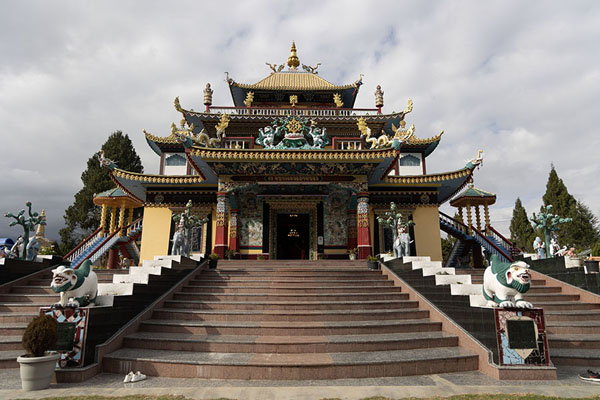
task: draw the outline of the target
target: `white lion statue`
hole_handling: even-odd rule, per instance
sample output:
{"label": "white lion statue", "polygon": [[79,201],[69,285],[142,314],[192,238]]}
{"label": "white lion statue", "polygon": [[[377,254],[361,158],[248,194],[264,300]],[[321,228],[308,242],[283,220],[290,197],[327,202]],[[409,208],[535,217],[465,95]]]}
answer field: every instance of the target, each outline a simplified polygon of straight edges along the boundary
{"label": "white lion statue", "polygon": [[91,261],[85,260],[79,269],[73,269],[68,267],[62,266],[52,270],[53,274],[51,285],[52,290],[56,293],[60,293],[61,299],[56,305],[74,307],[84,307],[95,302],[97,296],[98,286],[97,276],[91,267]]}
{"label": "white lion statue", "polygon": [[491,265],[484,271],[483,296],[488,302],[488,307],[506,307],[533,308],[533,305],[523,299],[523,294],[529,290],[531,283],[531,276],[529,272],[529,265],[522,261],[511,263],[502,262],[495,254],[491,256]]}

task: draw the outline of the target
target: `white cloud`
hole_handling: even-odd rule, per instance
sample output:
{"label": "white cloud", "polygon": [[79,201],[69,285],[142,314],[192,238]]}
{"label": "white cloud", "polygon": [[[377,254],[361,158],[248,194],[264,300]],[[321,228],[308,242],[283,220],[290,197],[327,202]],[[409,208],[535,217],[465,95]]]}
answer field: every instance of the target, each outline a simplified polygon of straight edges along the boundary
{"label": "white cloud", "polygon": [[[237,82],[257,82],[269,73],[264,61],[282,63],[287,59],[291,39],[296,41],[301,62],[311,65],[322,62],[319,75],[335,83],[349,83],[366,74],[356,107],[373,107],[375,86],[380,83],[385,91],[385,111],[402,110],[408,97],[413,99],[416,107],[406,120],[415,124],[420,138],[446,131],[440,145],[428,161],[428,171],[435,172],[458,169],[482,147],[486,154],[484,165],[475,175],[475,185],[498,194],[498,202],[491,210],[492,220],[500,224],[510,217],[515,198],[519,195],[530,213],[540,206],[551,162],[571,192],[600,215],[600,188],[597,184],[599,136],[596,131],[600,106],[600,54],[596,49],[600,34],[600,8],[595,1],[559,2],[518,1],[374,2],[305,1],[301,2],[180,2],[114,1],[84,3],[36,2],[4,3],[0,23],[0,137],[2,145],[0,163],[5,181],[0,199],[0,212],[18,210],[29,199],[36,209],[46,208],[49,220],[48,234],[55,239],[65,210],[81,185],[79,178],[87,161],[113,131],[121,130],[130,135],[148,173],[157,171],[158,160],[143,139],[142,129],[165,136],[171,122],[181,119],[171,104],[176,95],[187,108],[201,109],[203,86],[209,81],[215,90],[214,104],[232,104],[223,73],[227,70]],[[0,220],[0,236],[17,234]]]}

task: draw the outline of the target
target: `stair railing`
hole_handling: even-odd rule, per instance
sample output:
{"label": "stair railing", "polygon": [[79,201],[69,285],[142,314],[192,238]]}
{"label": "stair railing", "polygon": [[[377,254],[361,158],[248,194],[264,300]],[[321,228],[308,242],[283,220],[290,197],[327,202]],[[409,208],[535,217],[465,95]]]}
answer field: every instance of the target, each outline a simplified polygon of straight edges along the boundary
{"label": "stair railing", "polygon": [[469,235],[467,225],[455,219],[440,211],[439,213],[440,217],[440,221],[446,224],[451,226],[455,229],[465,234],[465,235]]}
{"label": "stair railing", "polygon": [[519,248],[512,242],[505,237],[496,230],[491,225],[487,225],[487,227],[492,237],[496,240],[507,249],[510,249],[511,255],[512,256],[518,255],[523,253],[523,251]]}
{"label": "stair railing", "polygon": [[81,242],[79,244],[63,257],[63,261],[64,260],[72,261],[94,244],[99,237],[103,236],[102,226],[95,231]]}
{"label": "stair railing", "polygon": [[480,231],[475,226],[470,226],[473,232],[473,236],[478,243],[492,254],[495,254],[505,261],[512,262],[515,260],[495,244]]}

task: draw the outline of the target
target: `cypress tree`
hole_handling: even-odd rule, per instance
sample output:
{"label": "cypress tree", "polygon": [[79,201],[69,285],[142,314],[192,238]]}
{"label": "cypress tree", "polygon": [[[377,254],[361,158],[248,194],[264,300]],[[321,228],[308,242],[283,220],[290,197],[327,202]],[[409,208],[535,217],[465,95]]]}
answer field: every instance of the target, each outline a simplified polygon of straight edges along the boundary
{"label": "cypress tree", "polygon": [[571,246],[581,249],[591,248],[600,237],[597,218],[586,205],[575,199],[568,191],[563,181],[559,178],[554,165],[551,165],[551,169],[546,187],[546,192],[543,197],[544,204],[553,206],[552,212],[561,217],[569,217],[574,221],[560,225],[557,234],[558,241],[560,246]]}
{"label": "cypress tree", "polygon": [[533,251],[532,243],[536,236],[536,233],[528,219],[527,213],[521,202],[520,198],[517,198],[515,204],[510,225],[510,238],[513,243],[522,250],[529,252]]}
{"label": "cypress tree", "polygon": [[[100,224],[100,209],[93,204],[93,195],[108,190],[116,186],[111,179],[107,169],[103,168],[94,154],[87,160],[87,169],[82,173],[81,178],[84,187],[74,195],[74,203],[66,209],[64,217],[66,226],[59,231],[61,239],[60,253],[65,254],[69,251],[79,242],[95,230]],[[102,147],[105,157],[114,161],[120,169],[140,173],[144,171],[141,160],[137,154],[129,137],[119,130],[110,135]]]}

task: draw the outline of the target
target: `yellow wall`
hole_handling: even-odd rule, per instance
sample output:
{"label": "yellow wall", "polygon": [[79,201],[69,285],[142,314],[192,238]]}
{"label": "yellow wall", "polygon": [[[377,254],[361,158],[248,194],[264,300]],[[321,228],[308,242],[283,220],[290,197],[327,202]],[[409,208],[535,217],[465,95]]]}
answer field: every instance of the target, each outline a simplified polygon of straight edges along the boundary
{"label": "yellow wall", "polygon": [[164,207],[144,207],[143,228],[141,242],[140,266],[143,260],[151,260],[156,256],[168,255],[170,236],[169,238],[172,214],[171,209]]}
{"label": "yellow wall", "polygon": [[414,230],[416,250],[417,256],[430,256],[432,261],[442,261],[441,238],[439,220],[439,212],[438,207],[429,206],[427,207],[417,207],[413,213],[413,219],[415,223]]}

